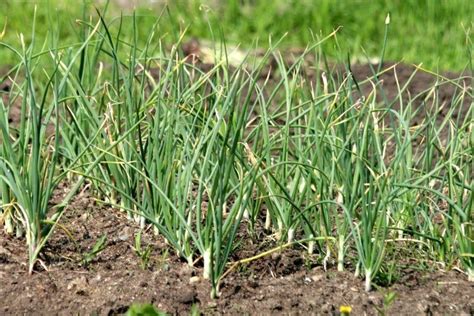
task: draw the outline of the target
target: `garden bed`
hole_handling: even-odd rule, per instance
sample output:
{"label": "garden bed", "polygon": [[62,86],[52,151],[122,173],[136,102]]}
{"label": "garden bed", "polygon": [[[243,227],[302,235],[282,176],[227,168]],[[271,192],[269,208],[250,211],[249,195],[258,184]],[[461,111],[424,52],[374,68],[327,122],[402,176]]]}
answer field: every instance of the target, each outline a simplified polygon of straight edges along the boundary
{"label": "garden bed", "polygon": [[[340,306],[351,306],[354,314],[376,314],[384,312],[391,314],[474,314],[474,285],[458,267],[449,269],[420,253],[417,260],[417,248],[405,241],[398,243],[386,257],[392,270],[380,273],[376,288],[365,293],[362,279],[354,276],[355,269],[352,258],[357,257],[354,249],[349,249],[344,271],[337,271],[335,260],[324,261],[325,254],[319,253],[308,254],[300,244],[272,252],[248,263],[239,265],[222,279],[219,299],[210,299],[211,284],[202,278],[202,261],[198,257],[193,268],[180,258],[162,237],[153,233],[153,228],[147,225],[143,231],[121,211],[97,201],[86,185],[69,204],[58,226],[41,253],[32,275],[28,274],[28,252],[24,239],[0,232],[0,313],[5,315],[22,314],[67,314],[72,313],[110,315],[125,313],[133,303],[150,303],[164,312],[179,314],[195,311],[207,314],[222,313],[240,314],[309,313],[338,314]],[[401,98],[403,103],[420,94],[412,104],[420,105],[437,78],[421,71],[412,78],[414,66],[389,64],[383,64],[383,69],[390,69],[379,76],[388,100],[399,97],[400,86],[410,82]],[[244,219],[237,235],[237,248],[230,257],[229,263],[259,255],[279,245],[273,233],[264,230],[263,218],[258,218],[252,232],[247,231]],[[436,87],[437,98],[445,105],[438,114],[438,123],[442,122],[450,103],[459,92],[459,86],[467,87],[471,84],[469,76],[447,72],[444,77],[455,80],[457,85],[445,83]],[[351,68],[355,79],[362,81],[373,76],[373,65],[355,65]],[[464,120],[472,104],[472,99],[467,96],[453,118]],[[59,202],[71,187],[66,181],[56,189],[52,203]],[[141,232],[141,248],[151,250],[148,258],[137,256],[135,237]],[[411,122],[415,125],[424,120],[427,114],[420,110]],[[91,250],[103,236],[107,236],[97,253],[92,255]],[[12,124],[19,123],[19,110],[10,111]],[[450,135],[446,132],[439,135],[446,140]]]}
{"label": "garden bed", "polygon": [[[141,229],[132,223],[119,211],[98,205],[86,192],[74,199],[61,224],[71,233],[77,245],[59,228],[44,250],[41,259],[48,271],[40,267],[31,276],[26,272],[27,250],[22,240],[0,233],[0,294],[2,298],[0,312],[4,315],[33,314],[37,315],[68,314],[73,311],[82,314],[114,315],[126,312],[133,303],[151,303],[161,310],[173,314],[189,313],[193,309],[206,314],[222,313],[239,314],[310,313],[337,314],[341,305],[352,306],[354,314],[374,315],[385,308],[389,314],[471,314],[474,310],[474,286],[463,274],[456,271],[442,272],[434,266],[428,269],[419,262],[397,262],[397,278],[392,285],[367,293],[363,290],[363,281],[353,276],[353,271],[339,272],[331,264],[324,270],[317,255],[306,255],[299,250],[285,250],[253,262],[228,275],[221,288],[222,294],[219,299],[211,300],[209,296],[210,287],[207,281],[201,279],[202,268],[192,268],[175,256],[163,240],[149,231],[142,234],[143,247],[152,246],[152,254],[146,270],[141,267],[142,262],[133,249],[135,236]],[[86,267],[80,264],[81,254],[88,252],[100,237],[105,234],[108,238],[104,250]],[[258,248],[265,247],[265,240],[253,240],[246,236],[239,254],[252,256],[261,252]],[[392,303],[384,306],[384,301],[393,292],[396,296]]]}

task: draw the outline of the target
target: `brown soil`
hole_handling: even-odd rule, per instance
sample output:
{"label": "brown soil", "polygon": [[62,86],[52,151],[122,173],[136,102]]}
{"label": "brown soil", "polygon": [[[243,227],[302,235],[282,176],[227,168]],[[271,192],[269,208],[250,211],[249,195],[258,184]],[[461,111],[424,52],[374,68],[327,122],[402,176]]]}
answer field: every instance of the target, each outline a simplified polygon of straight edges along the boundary
{"label": "brown soil", "polygon": [[[383,309],[383,299],[386,294],[394,292],[397,296],[393,304],[386,308],[388,312],[400,314],[474,314],[474,285],[468,282],[462,274],[455,272],[420,272],[413,269],[405,269],[396,284],[370,293],[364,292],[362,281],[349,272],[337,272],[331,265],[326,272],[315,258],[308,258],[302,250],[290,249],[256,261],[249,265],[236,270],[226,277],[221,286],[222,296],[215,301],[209,298],[210,285],[199,277],[202,272],[200,268],[191,268],[166,249],[167,245],[150,230],[142,234],[142,245],[152,247],[152,254],[147,269],[142,269],[140,260],[133,250],[134,238],[139,229],[120,212],[94,203],[86,192],[78,196],[65,214],[62,224],[74,238],[75,244],[61,229],[57,229],[42,255],[36,272],[32,275],[27,275],[25,242],[0,232],[0,315],[46,315],[71,313],[109,315],[124,313],[133,302],[151,303],[162,310],[175,314],[188,313],[194,304],[202,313],[286,314],[291,313],[337,314],[341,305],[351,305],[355,314],[377,314],[379,309]],[[104,233],[108,236],[105,249],[87,266],[81,265],[81,258]],[[259,251],[247,237],[237,256],[252,255]]]}
{"label": "brown soil", "polygon": [[[352,267],[348,266],[348,272],[337,272],[331,263],[325,272],[318,254],[310,257],[299,249],[288,249],[240,267],[226,277],[221,286],[222,296],[216,300],[209,299],[210,287],[208,282],[199,278],[202,273],[199,267],[191,268],[171,251],[163,240],[148,229],[142,235],[142,247],[152,246],[152,253],[148,266],[144,269],[140,266],[141,261],[133,249],[135,235],[140,229],[119,211],[97,204],[85,191],[79,195],[69,207],[61,222],[65,230],[58,228],[51,238],[41,256],[41,262],[32,276],[27,273],[27,251],[24,241],[0,232],[0,315],[35,315],[68,314],[72,313],[110,315],[124,313],[133,302],[151,303],[160,309],[173,314],[188,313],[194,305],[201,313],[212,314],[228,313],[263,314],[286,314],[290,313],[313,314],[337,314],[341,305],[351,305],[355,314],[377,314],[384,309],[383,300],[388,293],[396,293],[396,300],[385,310],[390,314],[474,314],[474,284],[468,282],[463,274],[455,271],[421,271],[408,264],[401,268],[396,283],[369,293],[364,292],[361,279],[355,278]],[[241,247],[232,259],[236,260],[254,255],[272,247],[272,240],[266,244],[257,236],[251,238],[243,234]],[[434,76],[420,72],[412,80],[403,98],[410,98],[427,90],[435,80]],[[106,247],[87,266],[80,260],[103,234],[107,235]],[[389,100],[396,97],[397,85],[392,70],[379,77],[383,80],[383,86]],[[446,109],[455,93],[453,84],[439,85],[439,98],[446,102]],[[412,74],[414,67],[398,64],[395,68],[402,86]],[[366,66],[355,66],[351,69],[356,78],[361,81],[371,75],[370,68]],[[5,81],[0,84],[3,101],[9,105],[8,94],[9,82]],[[17,123],[19,113],[15,102],[10,113],[12,123]],[[469,98],[458,117],[464,118],[471,105]],[[469,86],[471,78],[467,78],[460,84]],[[455,74],[445,74],[450,78],[460,77]],[[63,194],[68,188],[64,186],[58,194]],[[74,241],[66,234],[65,229],[72,236]],[[420,121],[426,114],[420,113]],[[447,112],[440,112],[440,117]]]}
{"label": "brown soil", "polygon": [[[377,95],[379,101],[383,101],[385,95],[386,101],[391,108],[398,111],[400,108],[400,98],[403,102],[405,109],[410,100],[413,105],[413,112],[417,113],[409,125],[419,125],[427,116],[427,114],[436,115],[437,123],[440,123],[448,113],[451,108],[450,106],[460,95],[464,95],[462,105],[453,114],[451,118],[455,120],[457,119],[464,120],[467,116],[473,102],[472,79],[472,74],[467,71],[461,74],[448,72],[437,75],[432,74],[416,68],[415,66],[388,62],[383,64],[381,68],[383,73],[377,77],[379,81]],[[366,65],[355,65],[350,68],[356,80],[360,82],[369,78],[374,82],[375,81],[372,69]],[[362,92],[366,94],[373,89],[369,82],[361,85]],[[373,65],[373,69],[377,69],[378,65]],[[440,137],[446,138],[445,133]],[[437,103],[439,108],[435,109]]]}

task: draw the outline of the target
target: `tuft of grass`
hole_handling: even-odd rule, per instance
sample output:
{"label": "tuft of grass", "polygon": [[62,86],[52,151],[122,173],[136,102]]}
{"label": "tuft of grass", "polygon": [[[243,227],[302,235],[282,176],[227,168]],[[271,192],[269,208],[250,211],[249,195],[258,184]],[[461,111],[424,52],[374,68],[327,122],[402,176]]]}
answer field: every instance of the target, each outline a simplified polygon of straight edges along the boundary
{"label": "tuft of grass", "polygon": [[[445,0],[434,2],[430,0],[378,1],[361,0],[357,1],[343,0],[336,3],[330,0],[310,1],[247,1],[197,0],[183,1],[179,0],[153,4],[143,0],[135,13],[139,20],[137,31],[142,46],[146,40],[148,32],[153,25],[157,16],[168,6],[173,17],[165,17],[160,27],[162,34],[173,34],[175,28],[188,29],[187,36],[212,39],[208,25],[219,25],[229,42],[251,47],[255,38],[259,38],[262,45],[266,45],[266,40],[270,35],[278,39],[287,33],[286,47],[304,47],[313,40],[314,35],[328,34],[338,27],[342,27],[338,35],[338,47],[331,44],[323,45],[325,54],[334,57],[350,54],[355,61],[365,62],[364,55],[379,56],[380,43],[383,37],[383,31],[380,27],[387,13],[391,14],[392,20],[391,39],[387,48],[387,59],[412,63],[423,63],[428,70],[462,70],[466,67],[465,50],[465,33],[472,39],[474,4],[468,0]],[[23,21],[30,21],[36,5],[38,12],[38,37],[42,40],[48,36],[50,21],[56,21],[60,26],[59,31],[64,45],[74,45],[79,37],[76,19],[82,15],[83,6],[87,7],[89,12],[93,12],[93,6],[98,4],[91,1],[68,3],[58,0],[21,2],[8,0],[0,3],[0,12],[7,12],[0,16],[0,26],[6,25],[5,41],[12,44],[17,42],[17,33],[27,33],[25,29],[29,24]],[[119,7],[113,0],[105,5],[114,28],[119,27],[121,14],[131,20],[132,15],[130,7]],[[130,41],[132,37],[132,27],[129,23],[121,26],[126,40]],[[7,64],[14,63],[14,57],[6,52],[0,52],[0,59]],[[178,25],[172,21],[180,21]]]}

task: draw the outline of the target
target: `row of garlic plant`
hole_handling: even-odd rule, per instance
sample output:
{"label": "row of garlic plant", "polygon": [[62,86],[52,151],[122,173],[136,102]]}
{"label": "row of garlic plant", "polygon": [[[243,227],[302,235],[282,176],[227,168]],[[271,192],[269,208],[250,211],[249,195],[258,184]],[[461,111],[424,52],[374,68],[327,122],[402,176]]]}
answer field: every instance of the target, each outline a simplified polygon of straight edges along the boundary
{"label": "row of garlic plant", "polygon": [[[17,49],[5,43],[0,43],[3,48],[9,50],[19,59],[19,63],[7,74],[14,78],[12,87],[8,93],[7,104],[0,99],[0,131],[1,135],[0,178],[1,197],[0,202],[2,220],[7,234],[16,231],[17,236],[25,236],[28,249],[28,271],[32,274],[40,252],[53,232],[68,204],[84,183],[85,177],[80,177],[72,184],[68,193],[52,208],[50,203],[57,187],[66,176],[70,168],[75,165],[76,161],[72,161],[63,166],[63,170],[58,170],[61,158],[61,138],[53,136],[60,134],[60,113],[64,102],[68,99],[67,90],[71,72],[80,55],[98,29],[98,23],[90,35],[73,50],[69,49],[63,54],[59,53],[57,37],[52,36],[45,44],[51,45],[48,49],[42,48],[39,53],[35,51],[35,19],[34,17],[31,43],[26,44],[23,34],[19,35],[21,47]],[[10,121],[10,111],[16,104],[20,104],[20,126],[13,126]],[[37,72],[43,72],[42,82],[38,83]],[[92,170],[98,161],[90,163],[88,170]],[[77,158],[81,157],[84,153],[77,153]],[[54,132],[48,131],[53,126]],[[63,69],[61,74],[59,68]]]}
{"label": "row of garlic plant", "polygon": [[[243,224],[254,230],[263,211],[265,229],[272,230],[278,242],[301,244],[311,253],[319,252],[326,263],[334,257],[339,271],[358,253],[355,259],[356,273],[364,275],[368,291],[383,262],[387,247],[408,242],[416,243],[434,261],[453,267],[460,260],[471,280],[473,276],[472,181],[473,111],[471,106],[462,120],[458,118],[472,92],[457,82],[449,82],[460,89],[441,123],[437,118],[442,104],[436,94],[438,83],[428,92],[407,101],[401,96],[408,85],[400,86],[399,95],[394,101],[388,101],[374,71],[373,79],[357,85],[349,71],[340,81],[330,74],[317,71],[312,80],[303,75],[307,52],[321,57],[319,41],[289,66],[273,47],[249,70],[250,57],[235,69],[230,69],[224,56],[206,73],[179,55],[180,36],[169,54],[156,36],[159,24],[151,31],[145,49],[138,49],[136,32],[131,43],[122,41],[119,33],[101,17],[97,23],[82,21],[81,41],[77,46],[61,50],[52,48],[34,56],[31,48],[17,53],[21,61],[17,69],[25,74],[25,81],[11,90],[10,95],[23,101],[23,118],[19,136],[14,136],[8,122],[8,105],[3,104],[0,122],[3,137],[0,178],[3,217],[10,232],[12,218],[18,218],[17,229],[26,231],[31,271],[40,251],[75,192],[87,181],[98,198],[125,211],[142,225],[150,223],[191,266],[201,257],[204,263],[203,275],[211,280],[214,296],[218,296],[218,286],[237,241],[237,233]],[[50,210],[49,203],[55,188],[64,179],[73,183],[71,191],[58,206]],[[46,85],[33,79],[34,63],[41,59],[50,66]],[[272,54],[277,66],[273,71],[276,79],[262,78],[261,70]],[[416,112],[427,110],[427,116],[416,127],[411,124]],[[53,138],[44,132],[49,121],[56,127]],[[357,89],[363,84],[373,86],[366,95]],[[425,98],[421,106],[415,106],[420,98]]]}

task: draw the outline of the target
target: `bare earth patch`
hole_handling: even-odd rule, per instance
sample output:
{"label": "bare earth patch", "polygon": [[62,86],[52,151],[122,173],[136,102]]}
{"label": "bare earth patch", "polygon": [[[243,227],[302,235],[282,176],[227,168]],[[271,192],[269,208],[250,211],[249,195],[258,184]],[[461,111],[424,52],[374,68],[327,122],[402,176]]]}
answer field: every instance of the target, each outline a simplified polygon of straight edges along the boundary
{"label": "bare earth patch", "polygon": [[[222,296],[216,301],[209,298],[210,285],[199,277],[202,273],[201,268],[191,268],[166,249],[166,244],[150,230],[142,234],[142,246],[151,245],[152,253],[147,269],[142,269],[140,259],[133,250],[134,236],[140,229],[118,211],[95,204],[85,192],[73,202],[61,223],[75,239],[75,244],[61,229],[57,230],[45,250],[42,259],[47,271],[39,265],[34,275],[27,275],[25,241],[0,233],[0,295],[0,315],[31,314],[42,315],[80,313],[85,314],[113,315],[124,313],[133,302],[151,303],[162,310],[175,314],[187,313],[194,304],[202,313],[239,313],[262,314],[310,313],[337,314],[341,305],[351,305],[355,314],[376,314],[383,309],[384,296],[392,292],[396,293],[396,300],[386,308],[388,312],[399,314],[472,314],[474,310],[474,285],[468,282],[465,276],[455,271],[447,272],[421,272],[414,270],[405,270],[395,285],[369,293],[364,292],[362,281],[354,277],[352,272],[338,272],[331,265],[327,271],[313,261],[308,264],[303,251],[290,249],[256,261],[231,273],[221,285]],[[105,248],[87,267],[80,263],[80,253],[86,253],[104,233],[108,236]],[[240,254],[255,252],[250,242],[244,242]]]}

